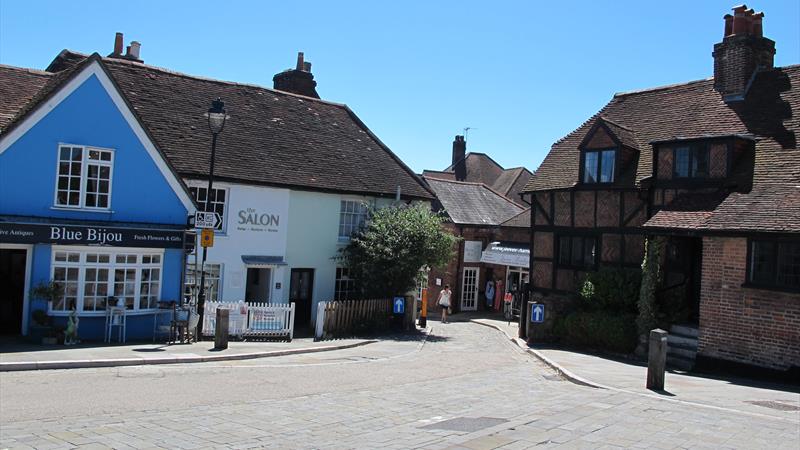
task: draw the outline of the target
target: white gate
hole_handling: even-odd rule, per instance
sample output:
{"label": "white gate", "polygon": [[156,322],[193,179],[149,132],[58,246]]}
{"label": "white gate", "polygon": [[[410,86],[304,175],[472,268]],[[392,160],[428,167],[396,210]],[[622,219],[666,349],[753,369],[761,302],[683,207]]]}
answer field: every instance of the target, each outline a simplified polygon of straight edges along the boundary
{"label": "white gate", "polygon": [[461,304],[461,311],[477,311],[479,278],[479,268],[475,267],[465,267],[463,270]]}
{"label": "white gate", "polygon": [[285,337],[291,340],[293,335],[295,304],[254,303],[236,302],[206,302],[203,324],[203,336],[213,336],[215,332],[216,320],[216,310],[221,307],[229,309],[229,335],[241,338],[256,337]]}

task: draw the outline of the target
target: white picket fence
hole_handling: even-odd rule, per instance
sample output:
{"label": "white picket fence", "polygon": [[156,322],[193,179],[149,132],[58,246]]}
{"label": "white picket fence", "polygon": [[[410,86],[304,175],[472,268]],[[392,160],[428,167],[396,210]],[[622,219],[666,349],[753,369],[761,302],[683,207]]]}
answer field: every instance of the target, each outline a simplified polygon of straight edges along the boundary
{"label": "white picket fence", "polygon": [[291,341],[293,336],[295,304],[257,303],[249,303],[241,302],[205,302],[203,336],[213,336],[215,332],[216,320],[216,312],[218,308],[229,308],[229,335],[244,339],[249,338],[263,338],[284,337]]}

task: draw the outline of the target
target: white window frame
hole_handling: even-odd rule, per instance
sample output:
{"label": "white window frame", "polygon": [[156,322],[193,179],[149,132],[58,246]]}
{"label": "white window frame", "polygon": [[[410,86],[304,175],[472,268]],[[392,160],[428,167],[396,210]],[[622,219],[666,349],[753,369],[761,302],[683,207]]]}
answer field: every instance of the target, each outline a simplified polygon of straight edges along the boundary
{"label": "white window frame", "polygon": [[[367,199],[351,198],[340,198],[340,204],[339,217],[337,234],[339,242],[349,242],[353,233],[356,229],[352,230],[350,235],[342,235],[341,230],[343,224],[342,222],[345,214],[352,215],[363,215],[364,219],[360,229],[366,226],[369,215],[369,209],[370,203]],[[355,203],[359,207],[363,207],[363,213],[346,212],[342,209],[343,203]]]}
{"label": "white window frame", "polygon": [[[227,230],[227,217],[229,212],[230,200],[230,188],[224,187],[212,186],[213,191],[225,191],[225,200],[223,203],[223,213],[221,218],[222,220],[220,227],[221,228],[214,230],[222,234],[226,234]],[[207,184],[197,184],[193,183],[188,186],[193,198],[197,203],[197,211],[205,211],[206,205],[206,201],[200,201],[198,198],[199,190],[208,188]],[[192,189],[196,189],[198,193],[191,193]],[[212,202],[212,206],[217,203],[218,202]]]}
{"label": "white window frame", "polygon": [[[107,266],[109,271],[107,292],[113,296],[114,288],[114,271],[118,268],[135,269],[134,307],[126,312],[130,315],[151,313],[158,310],[157,305],[151,308],[140,308],[141,296],[142,268],[158,268],[160,275],[158,286],[157,298],[161,299],[164,281],[164,249],[156,248],[97,247],[89,246],[55,246],[51,247],[50,268],[50,279],[53,280],[56,267],[75,267],[79,269],[78,278],[76,309],[77,313],[82,316],[100,316],[105,315],[105,310],[93,311],[83,311],[86,268],[96,268],[102,266],[97,263],[86,263],[86,254],[109,254],[109,262]],[[80,253],[79,262],[56,262],[57,252]],[[132,264],[125,263],[117,265],[116,258],[117,254],[136,255],[136,263]],[[142,264],[142,257],[146,255],[159,255],[159,264]],[[52,310],[52,304],[48,304],[48,315],[63,316],[70,314],[70,310]]]}
{"label": "white window frame", "polygon": [[[350,276],[350,269],[342,266],[337,266],[335,270],[334,296],[334,300],[354,300],[351,298],[342,298],[342,293],[350,293],[351,295],[356,293],[356,280]],[[350,282],[352,289],[346,290],[339,289],[341,282]],[[347,277],[347,279],[341,278],[340,279],[340,275],[343,275]]]}
{"label": "white window frame", "polygon": [[[64,143],[60,143],[57,147],[55,178],[53,206],[57,208],[74,209],[96,211],[111,211],[113,184],[115,153],[115,149]],[[78,205],[59,204],[58,202],[61,155],[62,148],[80,148],[82,153],[80,181],[79,201]],[[110,167],[109,174],[108,203],[106,207],[94,207],[86,206],[86,189],[88,182],[88,154],[92,150],[111,153],[111,160],[95,162],[97,165]]]}
{"label": "white window frame", "polygon": [[[186,292],[187,287],[194,286],[195,284],[199,284],[199,278],[197,278],[198,271],[195,271],[195,265],[187,257],[187,261],[185,271],[185,277],[183,287],[183,296],[191,295],[191,292]],[[209,294],[210,290],[206,290],[206,301],[222,301],[223,285],[224,264],[206,261],[204,266],[219,266],[219,275],[217,279],[216,300]],[[190,270],[195,273],[192,274],[193,282],[190,284]],[[206,284],[209,284],[209,277],[206,275]],[[200,269],[201,264],[198,261],[197,265],[197,269]],[[193,252],[190,256],[194,256]]]}

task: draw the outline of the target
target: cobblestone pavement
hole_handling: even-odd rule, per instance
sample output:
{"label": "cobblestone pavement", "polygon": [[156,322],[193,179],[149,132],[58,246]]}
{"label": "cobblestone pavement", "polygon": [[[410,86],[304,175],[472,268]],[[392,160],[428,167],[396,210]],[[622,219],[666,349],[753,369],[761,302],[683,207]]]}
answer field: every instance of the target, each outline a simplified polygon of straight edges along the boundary
{"label": "cobblestone pavement", "polygon": [[430,339],[390,340],[355,349],[239,362],[10,373],[0,374],[0,448],[404,448],[511,449],[534,448],[799,448],[800,423],[790,415],[785,418],[663,401],[646,396],[584,387],[562,380],[548,368],[514,346],[498,331],[471,323],[434,324]]}

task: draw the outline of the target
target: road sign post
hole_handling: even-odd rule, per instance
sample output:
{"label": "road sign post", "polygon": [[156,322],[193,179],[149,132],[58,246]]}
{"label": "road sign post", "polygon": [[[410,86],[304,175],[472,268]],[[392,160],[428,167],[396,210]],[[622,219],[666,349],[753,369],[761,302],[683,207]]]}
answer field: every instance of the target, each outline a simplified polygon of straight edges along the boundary
{"label": "road sign post", "polygon": [[222,223],[222,219],[219,213],[215,212],[211,212],[197,211],[195,214],[195,228],[200,229],[215,229],[219,227]]}

